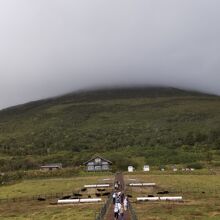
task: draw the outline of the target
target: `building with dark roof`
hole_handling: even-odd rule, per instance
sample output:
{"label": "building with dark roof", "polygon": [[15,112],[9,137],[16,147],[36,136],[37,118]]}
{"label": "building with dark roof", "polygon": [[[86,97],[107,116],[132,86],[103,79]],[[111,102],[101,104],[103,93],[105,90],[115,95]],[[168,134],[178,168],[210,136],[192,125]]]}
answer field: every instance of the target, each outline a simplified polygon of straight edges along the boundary
{"label": "building with dark roof", "polygon": [[43,170],[48,171],[57,170],[62,168],[62,163],[55,163],[51,164],[47,164],[43,165],[40,167],[42,171]]}
{"label": "building with dark roof", "polygon": [[94,156],[94,157],[84,163],[85,167],[86,165],[86,170],[89,171],[109,171],[111,168],[112,162],[99,156]]}

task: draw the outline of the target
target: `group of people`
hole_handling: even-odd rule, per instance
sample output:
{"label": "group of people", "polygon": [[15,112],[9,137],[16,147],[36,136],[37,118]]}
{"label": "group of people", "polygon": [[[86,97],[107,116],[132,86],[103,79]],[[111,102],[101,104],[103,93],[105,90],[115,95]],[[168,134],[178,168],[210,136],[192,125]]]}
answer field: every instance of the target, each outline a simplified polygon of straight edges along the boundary
{"label": "group of people", "polygon": [[124,212],[127,211],[128,207],[128,200],[127,196],[124,196],[124,193],[120,192],[116,192],[116,190],[113,194],[113,198],[114,212],[114,219],[117,220],[125,220],[124,217]]}

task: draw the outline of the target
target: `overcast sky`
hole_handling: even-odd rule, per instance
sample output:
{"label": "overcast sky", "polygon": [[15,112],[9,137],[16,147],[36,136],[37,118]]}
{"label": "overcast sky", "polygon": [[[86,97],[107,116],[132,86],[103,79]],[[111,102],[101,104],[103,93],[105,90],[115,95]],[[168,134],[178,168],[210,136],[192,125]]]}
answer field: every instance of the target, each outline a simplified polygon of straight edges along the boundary
{"label": "overcast sky", "polygon": [[103,86],[136,84],[158,84],[200,90],[213,93],[220,94],[220,0],[0,0],[0,108],[38,99],[57,95],[76,90],[97,86]]}

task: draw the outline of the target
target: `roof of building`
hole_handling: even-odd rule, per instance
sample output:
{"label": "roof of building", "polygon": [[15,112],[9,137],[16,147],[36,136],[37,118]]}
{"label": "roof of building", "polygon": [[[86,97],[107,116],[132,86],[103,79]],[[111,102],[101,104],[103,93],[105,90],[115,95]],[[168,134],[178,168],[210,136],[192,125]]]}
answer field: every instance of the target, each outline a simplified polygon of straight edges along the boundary
{"label": "roof of building", "polygon": [[52,164],[46,164],[41,166],[41,168],[53,168],[62,167],[62,163],[54,163]]}
{"label": "roof of building", "polygon": [[90,163],[88,162],[95,160],[93,159],[99,158],[104,161],[110,163],[108,164],[112,164],[112,162],[111,161],[104,158],[98,155],[94,156],[92,158],[82,164],[85,164]]}

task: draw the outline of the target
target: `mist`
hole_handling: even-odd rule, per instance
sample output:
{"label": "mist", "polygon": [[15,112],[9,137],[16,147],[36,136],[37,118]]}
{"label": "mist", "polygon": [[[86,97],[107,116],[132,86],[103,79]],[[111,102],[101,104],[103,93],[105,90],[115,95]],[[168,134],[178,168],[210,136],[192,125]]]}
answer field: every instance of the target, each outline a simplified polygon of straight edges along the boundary
{"label": "mist", "polygon": [[219,11],[220,5],[220,0],[137,0],[133,1],[123,0],[83,0],[79,1],[71,0],[0,0],[0,7],[0,109],[10,106],[38,99],[60,95],[65,93],[94,87],[138,85],[154,85],[168,86],[196,90],[220,95],[220,15]]}

